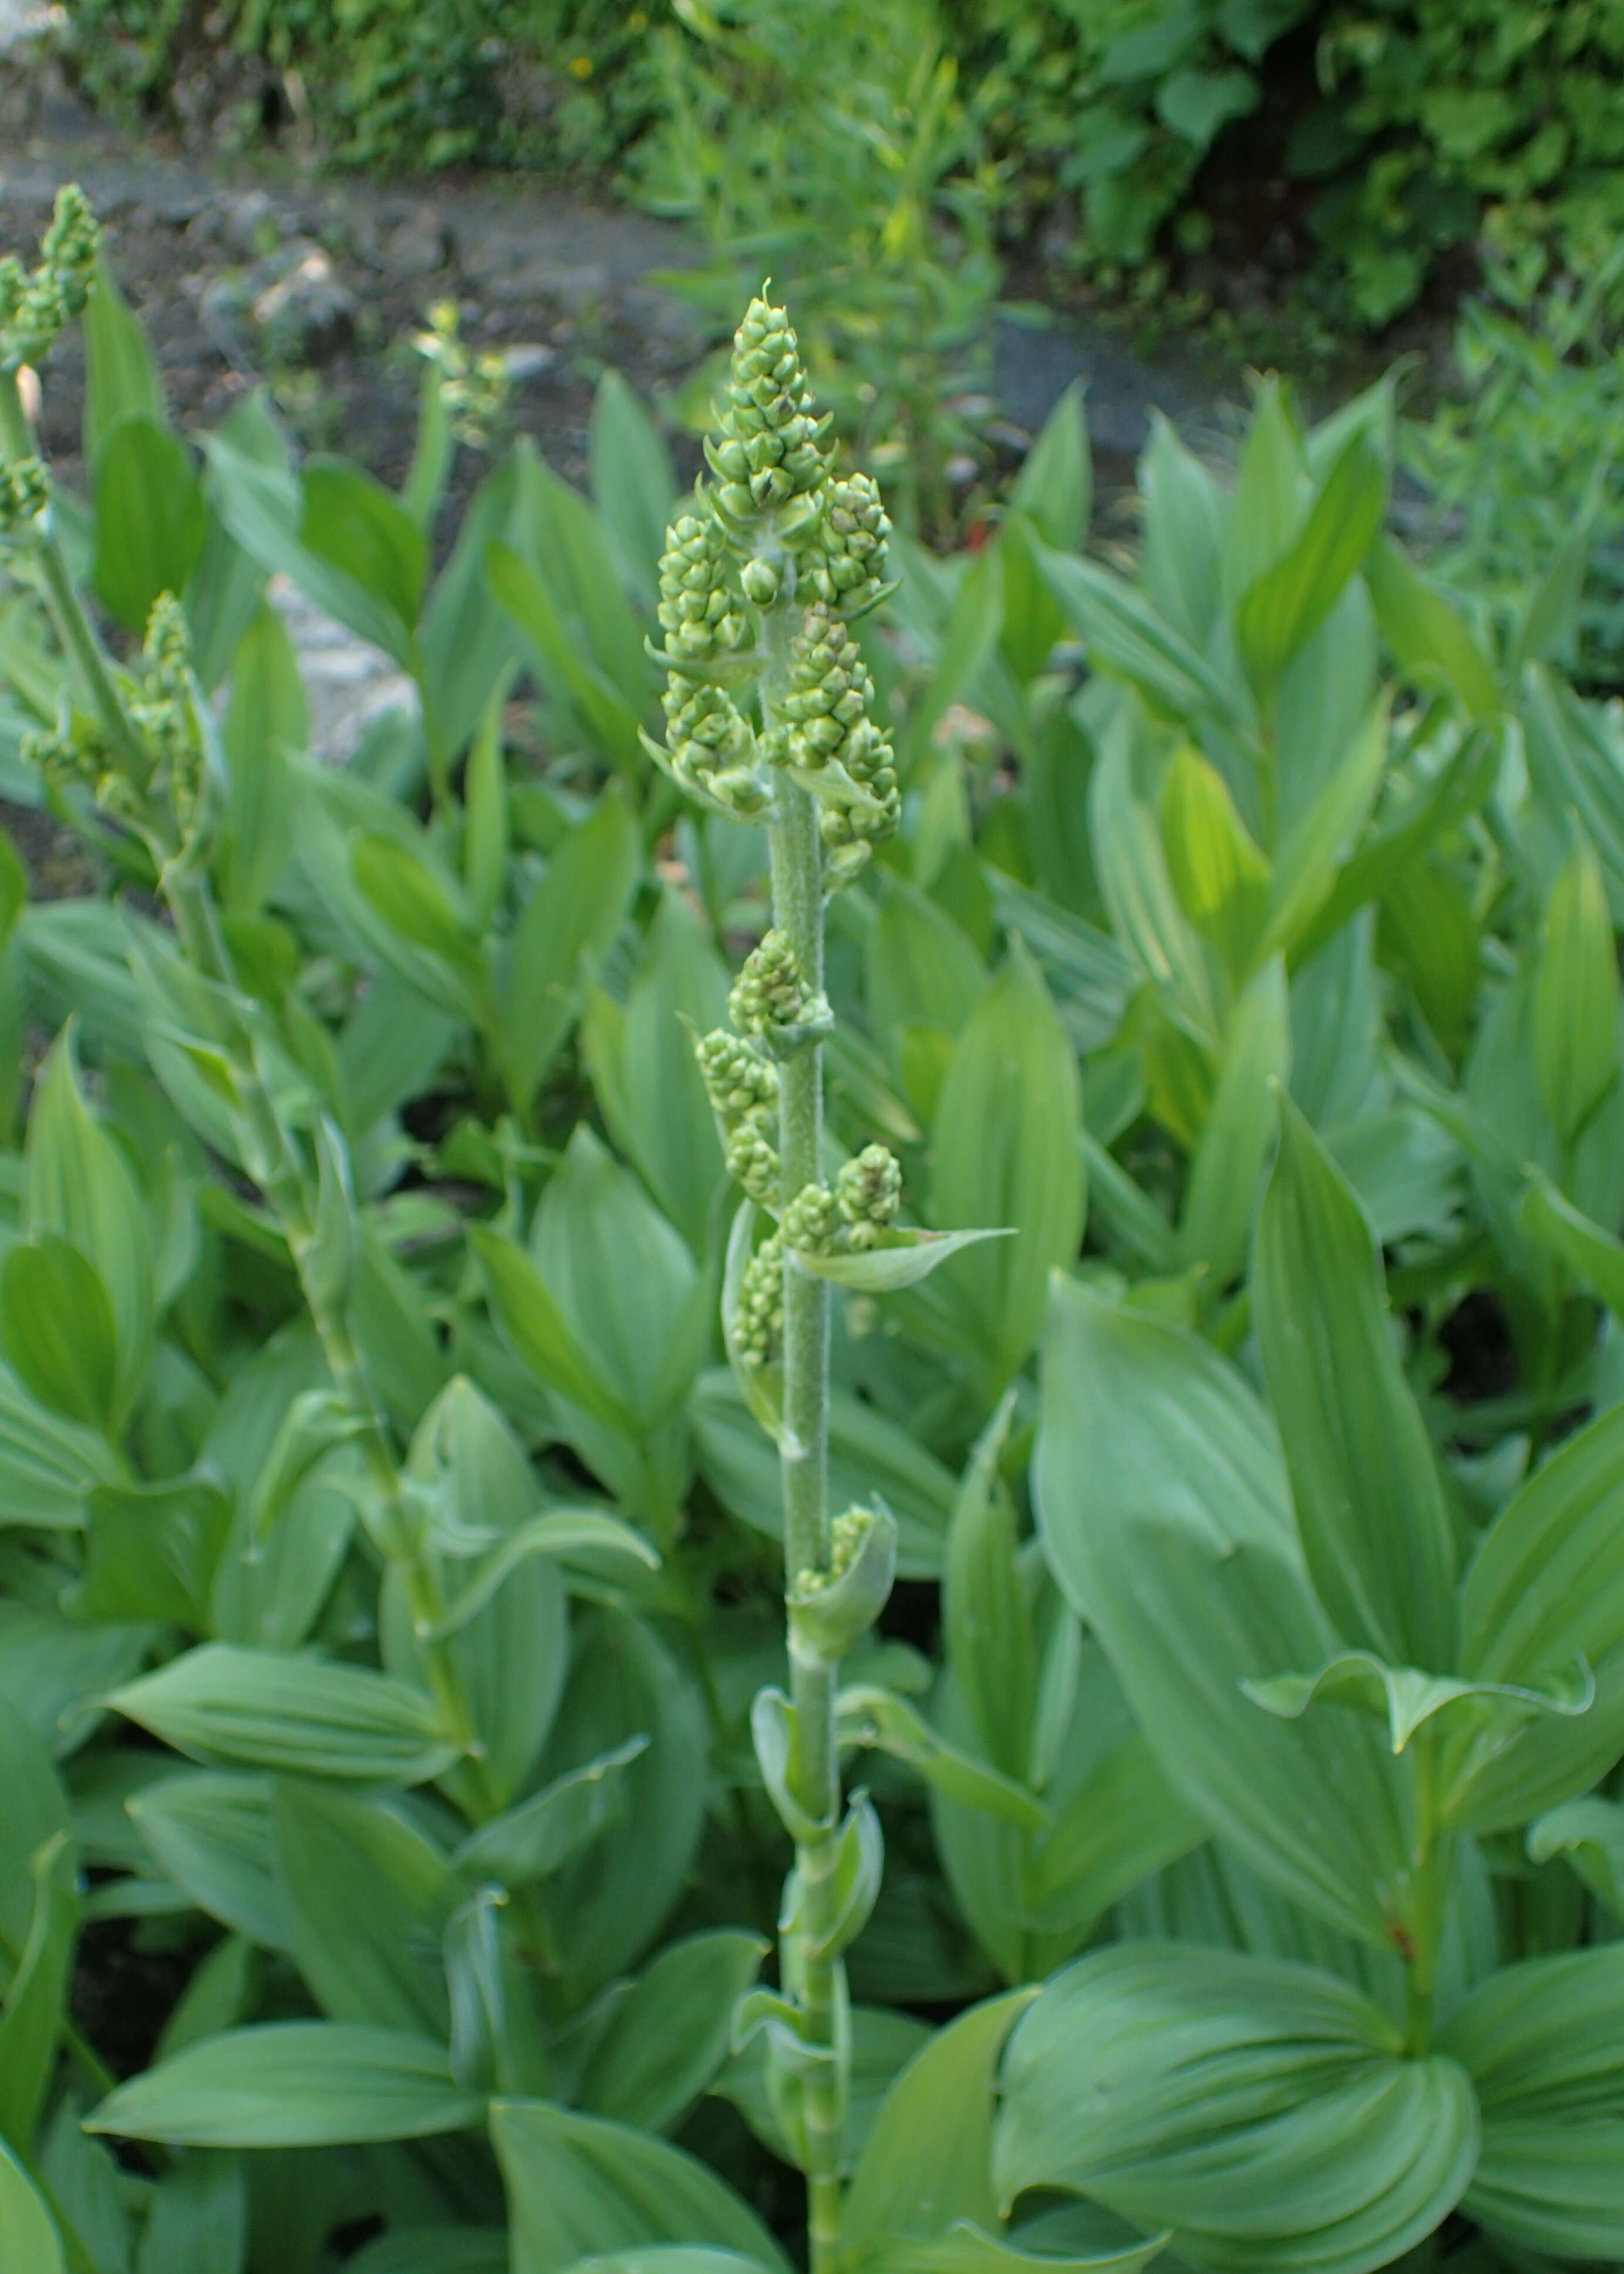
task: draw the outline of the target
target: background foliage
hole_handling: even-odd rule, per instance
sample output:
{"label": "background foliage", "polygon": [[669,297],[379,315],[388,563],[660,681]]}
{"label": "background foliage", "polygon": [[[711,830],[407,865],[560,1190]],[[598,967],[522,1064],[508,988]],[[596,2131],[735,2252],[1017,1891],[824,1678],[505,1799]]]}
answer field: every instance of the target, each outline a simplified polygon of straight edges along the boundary
{"label": "background foliage", "polygon": [[[72,11],[74,51],[86,84],[100,97],[164,106],[208,56],[259,64],[244,111],[291,118],[349,162],[583,164],[624,162],[663,199],[680,178],[720,244],[728,230],[820,225],[832,200],[883,216],[895,112],[914,115],[913,147],[899,162],[920,190],[944,173],[1026,212],[1053,202],[1081,214],[1080,255],[1092,267],[1132,267],[1210,234],[1201,169],[1229,129],[1237,179],[1255,179],[1260,163],[1290,183],[1345,317],[1380,325],[1416,299],[1436,265],[1485,266],[1522,297],[1555,271],[1586,275],[1606,254],[1624,215],[1624,146],[1617,124],[1624,26],[1616,0],[1578,0],[1559,11],[1522,0],[916,0],[897,11],[821,10],[816,53],[803,11],[779,0],[658,0],[631,11],[585,0],[492,0],[407,11],[336,0],[237,0],[206,13],[172,0],[87,0]],[[955,66],[963,121],[942,139],[921,56]],[[866,90],[841,134],[821,113],[850,89]],[[724,151],[710,138],[723,101],[743,147]]]}

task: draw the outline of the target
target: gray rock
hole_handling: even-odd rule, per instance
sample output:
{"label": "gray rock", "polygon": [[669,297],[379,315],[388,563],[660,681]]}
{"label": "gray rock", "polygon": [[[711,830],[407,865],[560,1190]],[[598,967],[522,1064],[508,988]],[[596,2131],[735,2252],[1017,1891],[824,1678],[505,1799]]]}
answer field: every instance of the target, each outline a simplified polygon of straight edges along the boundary
{"label": "gray rock", "polygon": [[450,234],[432,207],[425,207],[395,223],[382,235],[378,249],[380,266],[405,278],[431,275],[445,267],[453,251]]}
{"label": "gray rock", "polygon": [[276,352],[303,364],[320,365],[344,350],[355,340],[359,306],[357,296],[336,274],[327,253],[315,245],[295,247],[297,257],[278,278],[260,290],[253,302],[253,320]]}
{"label": "gray rock", "polygon": [[282,234],[271,198],[262,190],[228,194],[220,200],[217,210],[220,238],[228,250],[244,260],[263,257],[277,244]]}

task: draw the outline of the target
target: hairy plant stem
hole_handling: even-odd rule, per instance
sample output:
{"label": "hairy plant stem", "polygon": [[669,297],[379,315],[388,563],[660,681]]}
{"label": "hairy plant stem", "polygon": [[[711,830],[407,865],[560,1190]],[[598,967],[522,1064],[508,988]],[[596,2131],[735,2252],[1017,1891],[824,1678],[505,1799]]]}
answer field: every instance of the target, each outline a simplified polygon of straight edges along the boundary
{"label": "hairy plant stem", "polygon": [[[796,1860],[806,1923],[801,1947],[785,1953],[785,1975],[799,1992],[808,2042],[828,2056],[806,2078],[804,2105],[811,2274],[828,2274],[838,2255],[841,2223],[840,2168],[847,2092],[842,2020],[842,1962],[815,1949],[834,1922],[836,1842],[840,1802],[835,1709],[837,1669],[821,1660],[806,1660],[791,1647],[790,1666],[793,1722],[789,1774],[793,1798],[820,1831],[797,1843]],[[827,1570],[831,1561],[827,1481],[831,1291],[827,1282],[804,1270],[787,1252],[784,1267],[782,1480],[786,1588],[805,1570]],[[804,983],[821,991],[823,964],[823,853],[816,801],[786,774],[779,780],[770,840],[774,923],[790,938]],[[823,1077],[821,1048],[808,1043],[783,1061],[779,1069],[779,1147],[785,1204],[822,1175]],[[781,647],[762,687],[766,725],[783,677]]]}

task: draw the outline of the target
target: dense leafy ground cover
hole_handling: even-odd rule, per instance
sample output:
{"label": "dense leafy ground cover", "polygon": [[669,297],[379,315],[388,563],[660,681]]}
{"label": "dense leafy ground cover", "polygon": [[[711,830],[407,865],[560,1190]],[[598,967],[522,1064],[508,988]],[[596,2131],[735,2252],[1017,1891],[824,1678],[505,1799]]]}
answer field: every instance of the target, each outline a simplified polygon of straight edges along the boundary
{"label": "dense leafy ground cover", "polygon": [[[331,457],[297,461],[259,402],[203,437],[174,433],[138,328],[94,267],[94,227],[69,198],[35,269],[0,268],[0,775],[82,834],[96,889],[45,904],[0,856],[0,2265],[135,2274],[724,2274],[1060,2267],[1526,2269],[1623,2259],[1624,1448],[1620,720],[1568,681],[1583,564],[1447,589],[1387,534],[1395,414],[1385,385],[1310,429],[1266,382],[1229,487],[1161,426],[1141,466],[1145,541],[1132,575],[1093,557],[1085,422],[1068,397],[973,548],[942,557],[897,534],[816,418],[783,319],[754,305],[729,366],[704,493],[680,504],[658,431],[613,376],[598,395],[587,495],[520,441],[440,544],[449,414],[434,387],[399,492]],[[394,659],[420,695],[337,770],[311,763],[274,573]],[[89,370],[81,498],[35,457],[20,375],[81,311]]]}

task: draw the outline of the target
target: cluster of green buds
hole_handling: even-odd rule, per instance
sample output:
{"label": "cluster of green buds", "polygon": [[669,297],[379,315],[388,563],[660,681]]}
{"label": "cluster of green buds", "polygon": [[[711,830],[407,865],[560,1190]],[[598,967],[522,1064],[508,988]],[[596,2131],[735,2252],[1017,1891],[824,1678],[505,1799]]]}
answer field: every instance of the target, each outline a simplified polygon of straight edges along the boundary
{"label": "cluster of green buds", "polygon": [[190,835],[198,816],[205,777],[205,746],[188,630],[181,604],[167,592],[155,601],[147,624],[140,677],[126,689],[124,705],[135,747],[116,745],[101,719],[63,705],[54,724],[25,737],[21,756],[58,786],[88,788],[102,808],[137,828],[155,843],[169,845]]}
{"label": "cluster of green buds", "polygon": [[798,1572],[788,1594],[790,1651],[808,1661],[834,1666],[871,1630],[889,1599],[894,1581],[898,1533],[895,1520],[882,1503],[874,1507],[853,1507],[835,1519],[831,1527],[830,1564],[826,1570]]}
{"label": "cluster of green buds", "polygon": [[801,971],[787,934],[777,928],[769,930],[746,960],[729,995],[729,1015],[739,1033],[759,1038],[772,1055],[784,1056],[831,1031],[833,1020],[825,997],[810,987]]}
{"label": "cluster of green buds", "polygon": [[45,467],[38,456],[32,456],[0,463],[0,540],[25,537],[49,500],[49,481]]}
{"label": "cluster of green buds", "polygon": [[901,1199],[900,1167],[893,1155],[883,1145],[872,1143],[842,1166],[832,1190],[823,1185],[809,1185],[786,1202],[782,1219],[785,1239],[793,1251],[802,1255],[824,1257],[868,1250],[896,1219]]}
{"label": "cluster of green buds", "polygon": [[[793,331],[784,312],[761,296],[753,301],[736,335],[715,432],[704,443],[710,475],[670,528],[659,570],[658,615],[668,674],[665,745],[646,742],[651,755],[698,802],[736,818],[770,817],[777,773],[786,767],[819,801],[830,885],[848,883],[877,840],[895,828],[900,809],[890,744],[871,717],[874,687],[847,625],[883,599],[890,524],[875,483],[860,472],[841,478],[831,471],[828,418],[817,416]],[[759,713],[748,699],[751,680],[762,695]]]}
{"label": "cluster of green buds", "polygon": [[81,312],[93,290],[100,238],[100,227],[82,191],[71,184],[58,191],[52,218],[41,243],[40,261],[31,273],[12,255],[0,260],[0,371],[38,363],[72,319]]}
{"label": "cluster of green buds", "polygon": [[785,933],[770,930],[743,966],[729,1001],[735,1032],[717,1028],[697,1041],[695,1051],[718,1122],[730,1173],[752,1201],[778,1221],[743,1269],[730,1326],[733,1348],[745,1363],[761,1369],[778,1355],[783,1323],[783,1270],[786,1254],[822,1258],[867,1251],[894,1222],[902,1199],[899,1165],[886,1147],[872,1142],[841,1167],[832,1187],[818,1182],[786,1195],[775,1133],[780,1075],[777,1061],[826,1033],[832,1022],[825,998],[808,987]]}

